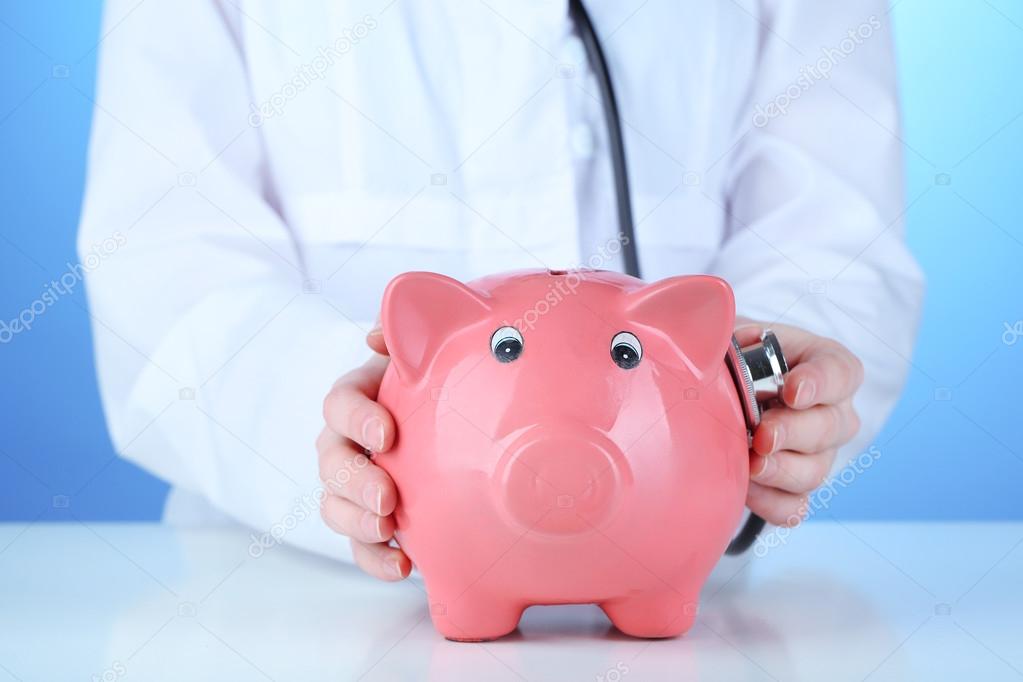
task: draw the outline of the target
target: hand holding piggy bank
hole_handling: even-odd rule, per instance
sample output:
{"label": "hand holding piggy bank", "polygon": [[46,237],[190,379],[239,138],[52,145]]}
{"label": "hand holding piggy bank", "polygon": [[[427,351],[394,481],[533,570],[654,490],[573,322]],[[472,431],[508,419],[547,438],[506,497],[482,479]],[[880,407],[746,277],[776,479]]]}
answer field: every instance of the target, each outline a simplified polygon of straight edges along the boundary
{"label": "hand holding piggy bank", "polygon": [[735,307],[732,291],[723,280],[708,276],[679,276],[651,284],[612,272],[539,270],[489,276],[466,285],[436,273],[405,273],[390,282],[383,300],[382,325],[391,358],[377,400],[392,413],[399,429],[395,446],[373,460],[393,477],[399,496],[396,539],[424,576],[434,626],[448,639],[475,641],[496,638],[515,630],[525,607],[541,604],[597,603],[621,632],[638,637],[672,637],[688,631],[694,620],[699,591],[742,517],[749,477],[748,438],[743,406],[724,360],[731,346]]}

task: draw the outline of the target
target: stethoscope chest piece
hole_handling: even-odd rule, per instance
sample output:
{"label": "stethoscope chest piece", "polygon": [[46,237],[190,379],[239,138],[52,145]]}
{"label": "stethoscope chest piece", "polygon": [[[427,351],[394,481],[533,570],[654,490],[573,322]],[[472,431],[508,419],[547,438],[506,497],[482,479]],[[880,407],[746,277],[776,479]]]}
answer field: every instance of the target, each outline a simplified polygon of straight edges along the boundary
{"label": "stethoscope chest piece", "polygon": [[753,432],[760,423],[763,411],[769,402],[778,398],[783,387],[788,366],[776,335],[771,330],[764,330],[758,342],[743,348],[734,336],[726,356],[726,361],[736,386],[747,427],[748,436],[751,442]]}

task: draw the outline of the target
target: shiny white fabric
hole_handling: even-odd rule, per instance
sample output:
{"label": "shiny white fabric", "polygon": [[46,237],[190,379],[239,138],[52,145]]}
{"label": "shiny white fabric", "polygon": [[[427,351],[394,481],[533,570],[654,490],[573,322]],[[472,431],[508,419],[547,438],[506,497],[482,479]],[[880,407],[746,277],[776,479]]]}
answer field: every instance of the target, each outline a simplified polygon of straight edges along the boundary
{"label": "shiny white fabric", "polygon": [[[313,441],[321,425],[321,399],[336,376],[369,356],[362,337],[375,317],[383,287],[394,274],[411,269],[439,271],[464,280],[502,269],[583,265],[619,269],[613,189],[599,94],[562,0],[277,2],[270,0],[108,0],[88,182],[80,235],[81,252],[119,231],[125,243],[87,275],[102,395],[114,443],[124,456],[248,525],[306,548],[337,556],[347,551],[315,515],[317,472]],[[860,452],[883,424],[904,382],[922,294],[922,275],[903,244],[901,148],[892,51],[885,1],[796,0],[658,2],[591,0],[587,4],[604,42],[622,111],[642,267],[647,280],[693,271],[715,273],[733,283],[741,315],[799,325],[843,341],[865,361],[868,379],[856,402],[865,428],[845,454]]]}

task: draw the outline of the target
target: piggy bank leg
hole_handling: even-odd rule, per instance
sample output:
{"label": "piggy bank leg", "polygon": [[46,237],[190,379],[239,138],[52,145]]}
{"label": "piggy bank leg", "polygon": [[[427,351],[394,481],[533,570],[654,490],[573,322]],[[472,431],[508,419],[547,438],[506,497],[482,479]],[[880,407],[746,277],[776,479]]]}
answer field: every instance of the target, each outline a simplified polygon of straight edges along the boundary
{"label": "piggy bank leg", "polygon": [[505,599],[475,593],[471,591],[446,599],[444,595],[430,595],[430,612],[433,623],[442,636],[449,640],[467,642],[476,642],[496,639],[508,634],[516,629],[525,607],[524,605],[510,603]]}
{"label": "piggy bank leg", "polygon": [[678,636],[688,631],[695,620],[698,601],[696,597],[689,598],[673,591],[641,593],[604,602],[599,605],[616,628],[629,636],[648,638],[669,638]]}

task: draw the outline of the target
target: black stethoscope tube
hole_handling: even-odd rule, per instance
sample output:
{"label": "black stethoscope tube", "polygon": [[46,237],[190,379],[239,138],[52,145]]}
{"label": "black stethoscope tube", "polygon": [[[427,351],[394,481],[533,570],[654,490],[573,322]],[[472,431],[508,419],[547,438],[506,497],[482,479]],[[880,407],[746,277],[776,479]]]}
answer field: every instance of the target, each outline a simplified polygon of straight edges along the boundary
{"label": "black stethoscope tube", "polygon": [[[617,212],[625,273],[638,278],[641,276],[636,243],[621,121],[610,75],[603,49],[587,11],[580,0],[569,0],[569,14],[585,47],[588,62],[595,74],[601,94],[609,143],[615,186]],[[731,542],[724,553],[731,555],[741,554],[751,546],[765,525],[765,521],[757,515],[751,513],[737,536]]]}
{"label": "black stethoscope tube", "polygon": [[595,73],[601,93],[615,183],[617,211],[625,273],[640,278],[640,272],[632,214],[631,199],[621,122],[611,79],[602,47],[589,16],[580,0],[569,0],[569,12],[585,48],[589,64]]}

